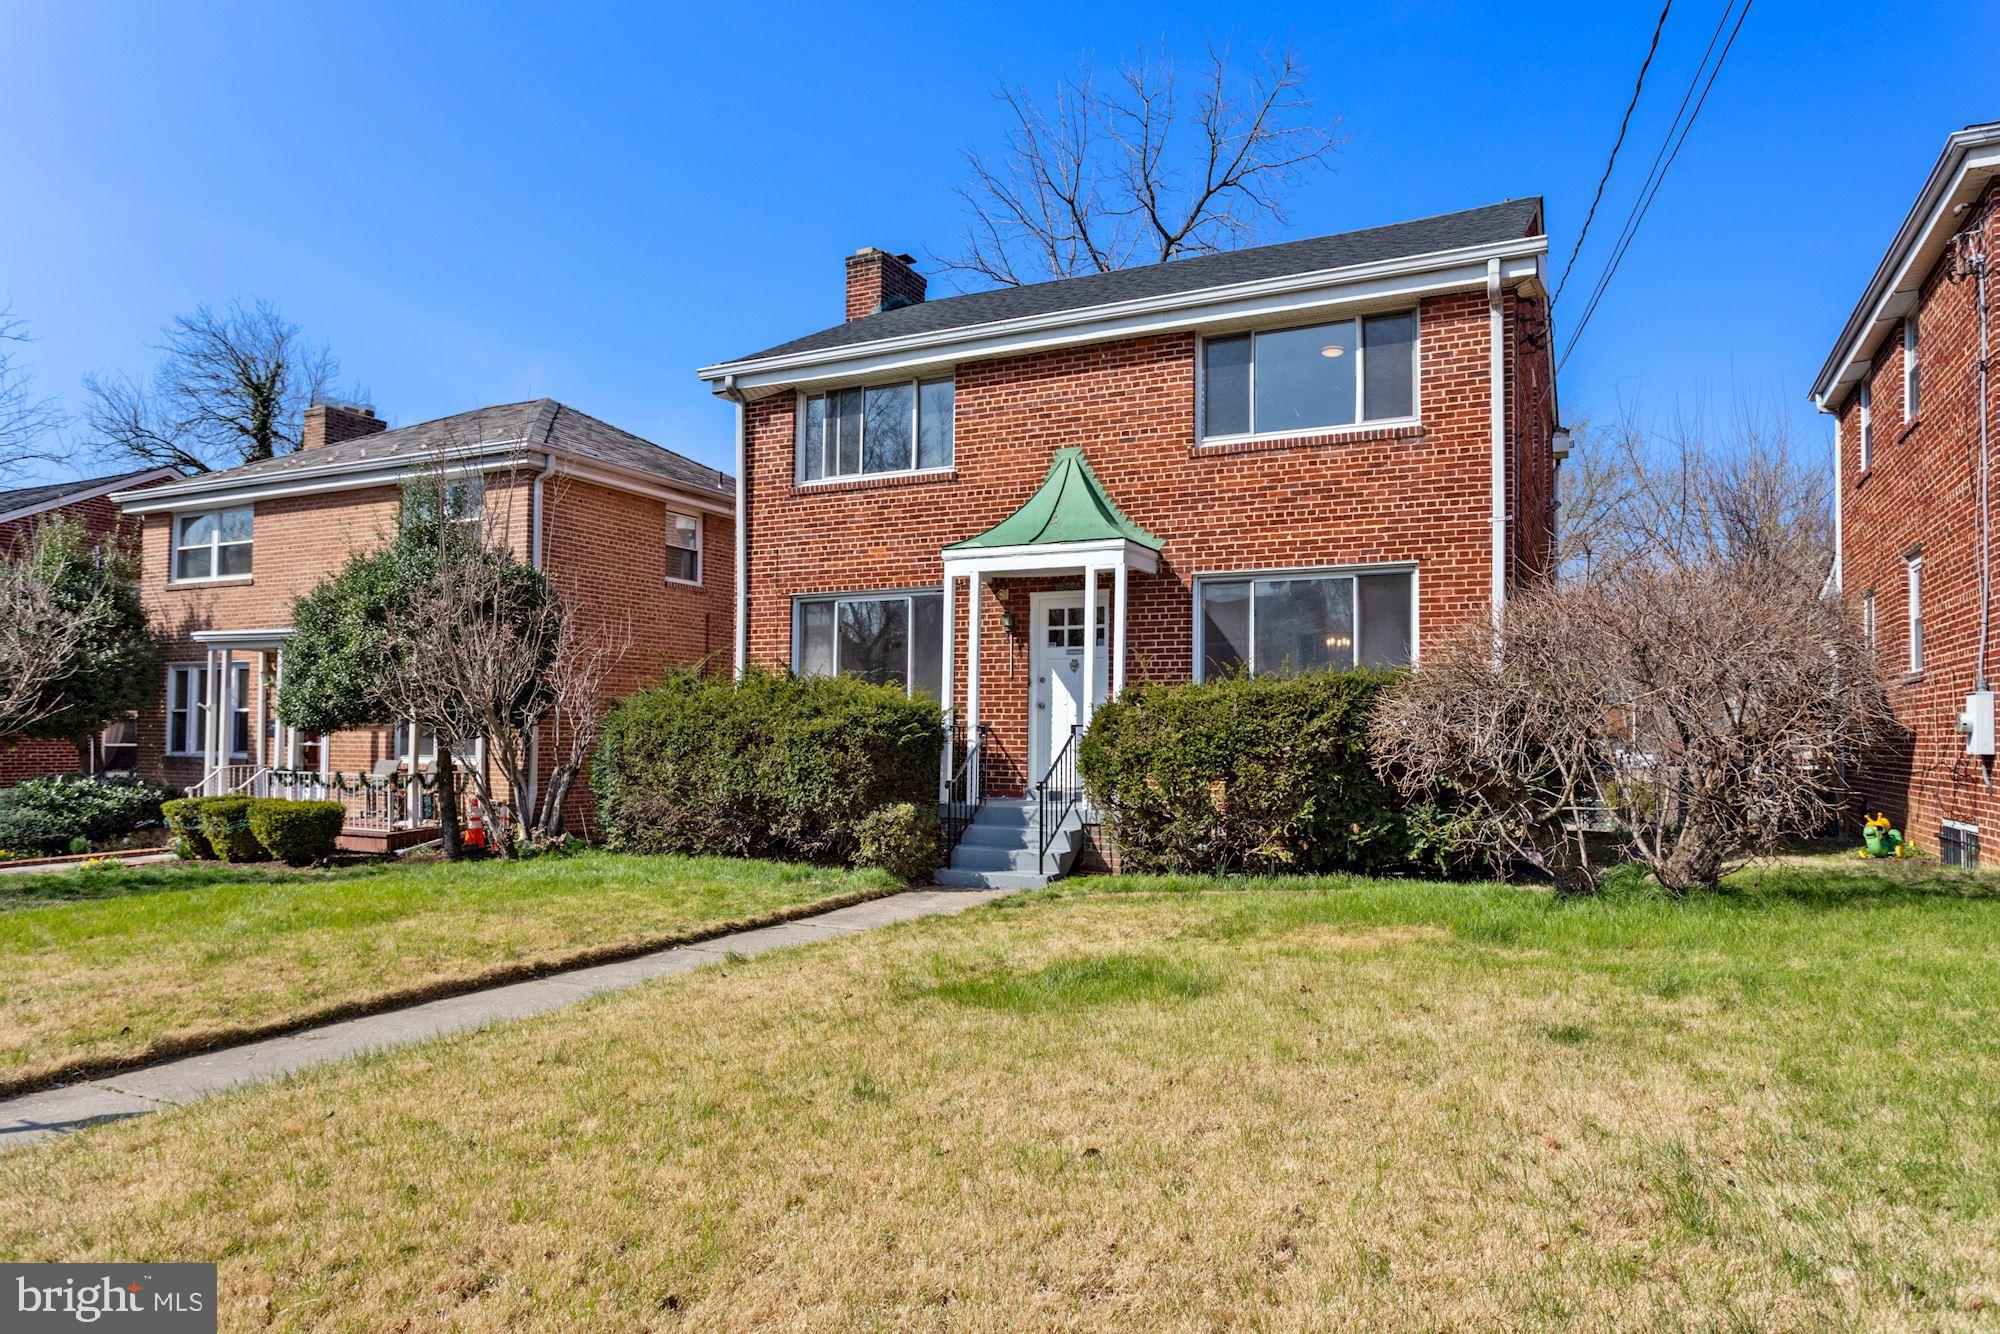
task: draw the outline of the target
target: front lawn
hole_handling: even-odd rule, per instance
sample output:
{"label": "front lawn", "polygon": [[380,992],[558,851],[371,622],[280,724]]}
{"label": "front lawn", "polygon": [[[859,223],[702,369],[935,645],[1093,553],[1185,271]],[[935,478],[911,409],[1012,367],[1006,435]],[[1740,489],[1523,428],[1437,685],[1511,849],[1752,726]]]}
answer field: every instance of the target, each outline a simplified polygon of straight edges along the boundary
{"label": "front lawn", "polygon": [[1992,1320],[2000,1289],[2000,906],[1987,877],[1823,861],[1741,879],[1729,897],[1676,905],[1632,891],[1573,905],[1529,889],[1368,881],[1102,880],[693,974],[540,1018],[304,1075],[0,1158],[0,1259],[85,1260],[145,1255],[219,1261],[224,1327],[932,1327],[1968,1327]]}
{"label": "front lawn", "polygon": [[292,871],[213,866],[119,866],[0,878],[0,922],[0,1081],[18,1081],[84,1061],[129,1059],[247,1030],[594,950],[700,930],[850,893],[891,887],[880,874],[746,861],[585,854],[517,862],[384,864],[329,871]]}

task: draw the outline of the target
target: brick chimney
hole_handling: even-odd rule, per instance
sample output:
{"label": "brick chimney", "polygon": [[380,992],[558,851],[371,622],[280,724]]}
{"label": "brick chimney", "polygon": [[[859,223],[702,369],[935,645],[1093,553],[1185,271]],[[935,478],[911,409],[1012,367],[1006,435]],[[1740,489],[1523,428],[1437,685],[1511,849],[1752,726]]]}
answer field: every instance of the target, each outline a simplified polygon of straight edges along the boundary
{"label": "brick chimney", "polygon": [[309,406],[304,413],[301,450],[310,450],[383,432],[387,423],[377,416],[372,408],[322,403]]}
{"label": "brick chimney", "polygon": [[914,270],[912,255],[891,254],[872,247],[864,247],[846,259],[846,320],[852,321],[880,311],[920,303],[926,298],[926,279]]}

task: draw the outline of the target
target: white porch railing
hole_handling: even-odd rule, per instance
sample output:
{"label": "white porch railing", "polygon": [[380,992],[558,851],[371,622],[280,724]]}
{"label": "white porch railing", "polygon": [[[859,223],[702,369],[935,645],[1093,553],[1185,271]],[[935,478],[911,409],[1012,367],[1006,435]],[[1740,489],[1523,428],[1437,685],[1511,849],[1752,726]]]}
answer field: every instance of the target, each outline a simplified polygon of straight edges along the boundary
{"label": "white porch railing", "polygon": [[188,790],[190,795],[236,795],[304,800],[329,800],[339,802],[347,811],[344,827],[347,832],[383,833],[436,823],[435,794],[421,789],[405,775],[325,774],[244,764],[220,766]]}

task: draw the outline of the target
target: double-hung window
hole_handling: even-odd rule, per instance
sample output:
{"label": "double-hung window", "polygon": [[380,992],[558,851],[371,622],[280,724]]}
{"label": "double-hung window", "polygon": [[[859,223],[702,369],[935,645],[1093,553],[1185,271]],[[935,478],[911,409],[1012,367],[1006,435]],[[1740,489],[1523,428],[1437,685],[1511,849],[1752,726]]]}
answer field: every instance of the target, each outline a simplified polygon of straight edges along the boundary
{"label": "double-hung window", "polygon": [[702,523],[698,516],[669,512],[666,517],[666,578],[671,581],[692,584],[701,583],[701,553]]}
{"label": "double-hung window", "polygon": [[172,578],[176,583],[247,576],[252,572],[253,508],[244,506],[174,515],[173,528]]}
{"label": "double-hung window", "polygon": [[1362,424],[1411,420],[1416,416],[1417,312],[1411,310],[1296,328],[1205,339],[1202,346],[1201,437],[1205,440],[1290,434]]}
{"label": "double-hung window", "polygon": [[1268,675],[1357,666],[1399,666],[1411,663],[1417,597],[1413,570],[1375,572],[1309,571],[1256,577],[1201,579],[1197,584],[1198,659],[1204,679],[1236,672]]}
{"label": "double-hung window", "polygon": [[1913,310],[1905,319],[1903,327],[1903,381],[1905,422],[1914,421],[1918,415],[1920,403],[1919,323],[1917,313]]}
{"label": "double-hung window", "polygon": [[954,462],[954,381],[948,378],[843,389],[810,396],[803,400],[798,444],[798,480],[806,482],[947,468]]}
{"label": "double-hung window", "polygon": [[933,590],[913,592],[801,599],[796,605],[794,666],[799,675],[853,675],[876,684],[891,684],[937,696],[942,692],[942,594]]}
{"label": "double-hung window", "polygon": [[1872,466],[1873,433],[1872,414],[1872,395],[1869,382],[1864,379],[1859,390],[1859,466],[1864,472]]}
{"label": "double-hung window", "polygon": [[198,755],[204,753],[207,721],[207,670],[201,664],[177,664],[169,667],[167,684],[168,722],[166,754],[177,756]]}
{"label": "double-hung window", "polygon": [[1921,673],[1924,668],[1924,644],[1922,598],[1922,558],[1920,554],[1913,554],[1906,559],[1907,612],[1908,622],[1908,651],[1907,670],[1911,673]]}

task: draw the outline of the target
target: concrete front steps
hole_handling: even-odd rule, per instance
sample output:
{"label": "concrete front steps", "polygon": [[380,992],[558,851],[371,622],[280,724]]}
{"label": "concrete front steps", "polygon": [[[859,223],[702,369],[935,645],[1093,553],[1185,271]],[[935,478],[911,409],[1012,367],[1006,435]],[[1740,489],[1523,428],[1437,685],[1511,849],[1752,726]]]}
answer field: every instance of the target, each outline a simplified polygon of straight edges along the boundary
{"label": "concrete front steps", "polygon": [[955,848],[948,866],[937,873],[937,884],[952,888],[1017,890],[1039,888],[1070,871],[1082,843],[1083,813],[1080,804],[1071,808],[1050,847],[1047,860],[1042,860],[1038,805],[1031,799],[988,799]]}

